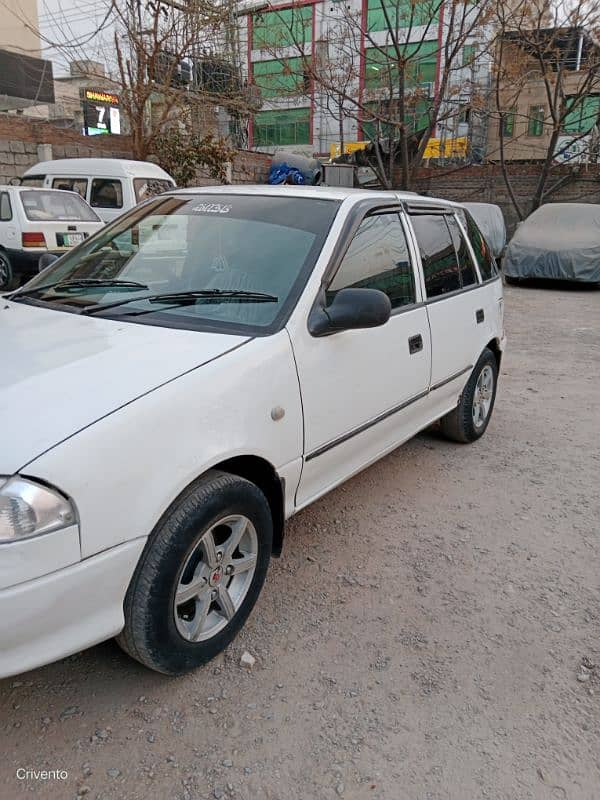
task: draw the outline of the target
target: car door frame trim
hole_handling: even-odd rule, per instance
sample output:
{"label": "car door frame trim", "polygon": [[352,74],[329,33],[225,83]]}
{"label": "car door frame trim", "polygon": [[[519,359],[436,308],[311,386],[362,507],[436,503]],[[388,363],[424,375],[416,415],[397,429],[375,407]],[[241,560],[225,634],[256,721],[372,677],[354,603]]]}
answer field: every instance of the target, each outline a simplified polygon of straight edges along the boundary
{"label": "car door frame trim", "polygon": [[473,365],[468,366],[433,386],[426,391],[422,392],[382,413],[352,430],[321,446],[305,456],[305,461],[308,462],[322,455],[341,444],[360,434],[429,395],[432,392],[455,380],[471,370]]}

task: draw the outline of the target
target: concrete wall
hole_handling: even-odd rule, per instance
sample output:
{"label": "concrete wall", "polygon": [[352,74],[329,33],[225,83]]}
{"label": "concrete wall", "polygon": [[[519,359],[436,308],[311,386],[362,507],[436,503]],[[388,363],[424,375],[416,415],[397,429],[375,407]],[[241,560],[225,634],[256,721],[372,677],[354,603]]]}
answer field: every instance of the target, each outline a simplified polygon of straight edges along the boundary
{"label": "concrete wall", "polygon": [[[498,204],[503,210],[508,229],[511,234],[519,220],[511,200],[499,167],[493,166],[459,168],[453,170],[429,169],[420,171],[413,187],[415,191],[460,202],[488,202]],[[547,198],[547,202],[577,202],[600,203],[600,165],[589,165],[573,177],[571,167],[554,167],[548,182],[547,188],[564,178],[568,180],[556,191]],[[512,187],[525,214],[530,211],[529,203],[536,187],[536,183],[539,172],[539,165],[517,165],[510,165]]]}
{"label": "concrete wall", "polygon": [[[40,161],[55,158],[97,157],[118,158],[131,158],[130,144],[128,136],[106,136],[86,137],[73,130],[59,128],[47,122],[35,122],[13,115],[0,115],[0,185],[8,183],[12,178],[22,176],[26,169]],[[230,183],[266,183],[271,160],[269,155],[247,151],[239,151],[230,168]],[[197,177],[197,185],[213,185],[219,182],[209,178],[205,172],[200,170]]]}

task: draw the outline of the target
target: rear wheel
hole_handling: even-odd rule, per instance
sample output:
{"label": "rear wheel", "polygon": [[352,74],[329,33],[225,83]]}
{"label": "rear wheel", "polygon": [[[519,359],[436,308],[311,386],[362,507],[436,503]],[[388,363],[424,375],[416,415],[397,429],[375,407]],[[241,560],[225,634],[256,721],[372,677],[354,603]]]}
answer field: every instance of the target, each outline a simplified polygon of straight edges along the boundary
{"label": "rear wheel", "polygon": [[481,437],[489,424],[494,405],[496,392],[498,368],[495,356],[487,347],[480,357],[463,391],[456,408],[441,419],[441,430],[448,438],[461,443],[467,443],[472,442]]}
{"label": "rear wheel", "polygon": [[265,578],[271,554],[273,529],[268,501],[260,490],[249,481],[226,473],[211,471],[176,502],[151,536],[130,585],[125,602],[125,627],[118,640],[125,651],[151,669],[168,674],[181,674],[209,661],[229,644],[243,625],[257,600]]}
{"label": "rear wheel", "polygon": [[0,250],[0,291],[6,291],[11,287],[13,276],[11,264],[9,259],[6,253]]}

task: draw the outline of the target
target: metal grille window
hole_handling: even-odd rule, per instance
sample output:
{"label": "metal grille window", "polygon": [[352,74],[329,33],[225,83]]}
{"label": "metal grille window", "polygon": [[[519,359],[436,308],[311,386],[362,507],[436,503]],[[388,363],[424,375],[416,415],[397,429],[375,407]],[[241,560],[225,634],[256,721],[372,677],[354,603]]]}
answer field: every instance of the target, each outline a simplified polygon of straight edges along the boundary
{"label": "metal grille window", "polygon": [[310,144],[310,108],[305,108],[288,110],[259,112],[254,117],[254,146],[288,145],[293,144]]}
{"label": "metal grille window", "polygon": [[528,135],[531,137],[541,137],[543,134],[545,111],[545,106],[541,105],[530,106],[529,113]]}

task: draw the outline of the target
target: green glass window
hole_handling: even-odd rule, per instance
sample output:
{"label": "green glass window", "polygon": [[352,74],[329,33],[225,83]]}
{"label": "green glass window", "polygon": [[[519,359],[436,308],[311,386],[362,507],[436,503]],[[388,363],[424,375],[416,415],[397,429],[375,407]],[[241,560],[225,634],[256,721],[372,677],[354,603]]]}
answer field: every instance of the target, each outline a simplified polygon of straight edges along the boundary
{"label": "green glass window", "polygon": [[539,137],[543,135],[543,129],[545,113],[545,107],[541,105],[530,106],[529,113],[528,135],[532,137]]}
{"label": "green glass window", "polygon": [[473,44],[469,44],[464,46],[462,52],[462,62],[463,66],[472,67],[476,58],[477,54],[477,46]]}
{"label": "green glass window", "polygon": [[600,113],[600,95],[588,95],[584,97],[573,98],[567,98],[567,108],[570,109],[567,114],[562,127],[566,133],[583,134],[587,133],[597,124]]}
{"label": "green glass window", "polygon": [[[436,41],[427,42],[404,45],[403,50],[407,60],[405,86],[409,88],[427,83],[433,84],[435,82],[438,45]],[[370,48],[365,51],[365,85],[367,89],[387,88],[391,84],[393,88],[397,83],[397,66],[395,48],[390,46],[382,51],[376,48]]]}
{"label": "green glass window", "polygon": [[440,0],[368,0],[367,27],[369,31],[397,30],[403,28],[413,28],[419,26],[436,23],[439,16]]}
{"label": "green glass window", "polygon": [[253,66],[253,72],[254,84],[260,89],[262,98],[267,98],[306,94],[310,91],[310,77],[308,67],[303,58],[296,57],[287,59],[255,62]]}
{"label": "green glass window", "polygon": [[301,108],[299,109],[263,111],[254,114],[254,146],[272,146],[302,144],[310,144],[310,108]]}
{"label": "green glass window", "polygon": [[[408,97],[405,108],[405,121],[410,132],[421,131],[429,126],[431,106],[434,100],[427,98],[412,100]],[[398,130],[395,125],[382,123],[372,119],[367,116],[362,123],[363,138],[371,141],[375,139],[389,137],[398,138]],[[378,113],[381,118],[389,120],[395,119],[396,115],[393,108],[389,110],[389,103],[366,103],[367,110],[372,109],[373,114]]]}
{"label": "green glass window", "polygon": [[310,42],[312,37],[312,22],[313,6],[304,6],[272,11],[264,13],[256,13],[253,17],[253,49],[267,49],[275,47],[281,47]]}
{"label": "green glass window", "polygon": [[502,133],[504,138],[511,138],[514,134],[515,118],[516,114],[514,108],[509,111],[502,112],[501,117],[501,121]]}

